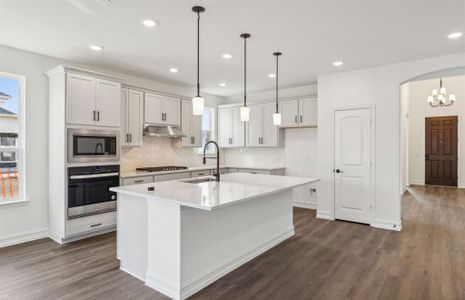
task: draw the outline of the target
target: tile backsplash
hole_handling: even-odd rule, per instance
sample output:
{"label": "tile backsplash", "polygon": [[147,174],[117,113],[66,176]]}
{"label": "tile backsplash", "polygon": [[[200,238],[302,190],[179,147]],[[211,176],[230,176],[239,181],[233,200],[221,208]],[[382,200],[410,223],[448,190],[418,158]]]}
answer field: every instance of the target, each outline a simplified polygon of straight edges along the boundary
{"label": "tile backsplash", "polygon": [[[143,147],[123,147],[122,151],[121,166],[122,172],[133,171],[138,167],[159,166],[168,165],[191,166],[198,166],[202,164],[202,155],[197,152],[199,148],[181,147],[180,139],[164,138],[159,138],[144,136],[143,139]],[[216,164],[215,160],[208,160],[207,164]],[[223,160],[219,163],[223,163]]]}
{"label": "tile backsplash", "polygon": [[234,149],[225,149],[225,162],[227,165],[248,166],[259,166],[268,167],[285,166],[285,152],[284,148],[236,148]]}

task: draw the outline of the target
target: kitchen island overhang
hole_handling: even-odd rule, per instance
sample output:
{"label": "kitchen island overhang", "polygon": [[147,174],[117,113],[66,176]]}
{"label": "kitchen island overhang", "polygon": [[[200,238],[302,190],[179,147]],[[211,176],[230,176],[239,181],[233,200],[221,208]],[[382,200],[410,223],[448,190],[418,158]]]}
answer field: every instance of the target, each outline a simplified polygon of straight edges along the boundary
{"label": "kitchen island overhang", "polygon": [[[113,188],[118,194],[117,255],[121,262],[120,269],[142,280],[150,287],[174,299],[182,299],[186,298],[243,264],[294,235],[292,208],[292,189],[319,180],[315,178],[301,178],[284,176],[234,173],[224,175],[221,182],[190,183],[177,181]],[[150,192],[148,188],[154,186],[155,190]]]}

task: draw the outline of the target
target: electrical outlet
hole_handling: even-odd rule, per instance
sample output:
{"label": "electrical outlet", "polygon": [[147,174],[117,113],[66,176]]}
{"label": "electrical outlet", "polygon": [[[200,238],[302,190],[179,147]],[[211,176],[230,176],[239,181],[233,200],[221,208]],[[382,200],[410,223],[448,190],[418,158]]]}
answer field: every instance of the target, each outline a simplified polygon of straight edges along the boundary
{"label": "electrical outlet", "polygon": [[317,189],[315,188],[310,188],[310,196],[315,197],[316,197],[317,191]]}

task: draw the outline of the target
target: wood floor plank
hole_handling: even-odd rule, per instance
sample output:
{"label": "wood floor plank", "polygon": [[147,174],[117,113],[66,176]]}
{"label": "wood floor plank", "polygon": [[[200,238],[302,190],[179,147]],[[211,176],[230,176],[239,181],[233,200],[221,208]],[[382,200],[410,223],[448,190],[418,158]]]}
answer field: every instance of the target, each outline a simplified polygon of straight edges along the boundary
{"label": "wood floor plank", "polygon": [[[189,299],[227,299],[282,300],[337,299],[465,299],[465,190],[443,187],[417,186],[409,189],[402,199],[403,232],[395,232],[347,222],[316,219],[315,210],[294,208],[295,236],[216,281]],[[88,299],[97,300],[117,300],[132,299],[163,300],[168,298],[145,286],[143,282],[119,270],[119,263],[116,257],[116,234],[110,233],[60,246],[48,238],[0,249],[0,300]]]}

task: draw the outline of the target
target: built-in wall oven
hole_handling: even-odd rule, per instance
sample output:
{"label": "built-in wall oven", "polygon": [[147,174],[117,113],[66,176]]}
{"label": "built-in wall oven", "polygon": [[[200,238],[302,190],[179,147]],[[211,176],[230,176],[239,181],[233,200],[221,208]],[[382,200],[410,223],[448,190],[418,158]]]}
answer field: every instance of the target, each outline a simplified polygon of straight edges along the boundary
{"label": "built-in wall oven", "polygon": [[68,202],[67,200],[68,219],[70,219],[92,215],[99,214],[116,210],[116,206],[117,194],[108,190],[112,187],[119,186],[119,165],[108,165],[104,166],[68,167]]}
{"label": "built-in wall oven", "polygon": [[67,156],[69,163],[106,162],[119,162],[119,131],[105,130],[99,130],[81,129],[69,128],[67,134],[68,155]]}

